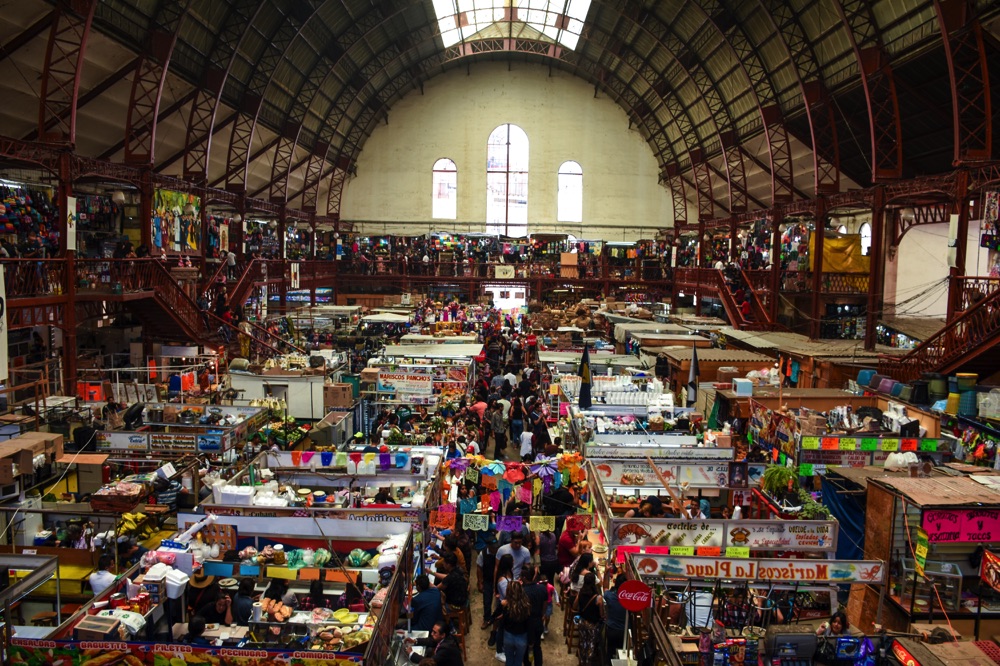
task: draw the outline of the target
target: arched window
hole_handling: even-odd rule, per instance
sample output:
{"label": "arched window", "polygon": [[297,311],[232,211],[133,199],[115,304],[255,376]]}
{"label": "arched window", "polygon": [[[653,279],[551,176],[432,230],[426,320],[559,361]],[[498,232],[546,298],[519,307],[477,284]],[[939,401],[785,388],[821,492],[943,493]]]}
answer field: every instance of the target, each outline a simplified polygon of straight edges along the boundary
{"label": "arched window", "polygon": [[861,242],[862,254],[866,256],[870,255],[870,250],[872,242],[872,229],[871,224],[866,222],[861,225],[859,229],[859,233],[861,237]]}
{"label": "arched window", "polygon": [[528,156],[529,148],[527,134],[517,125],[505,124],[496,128],[489,137],[487,149],[487,205],[486,232],[516,237],[526,236],[528,219]]}
{"label": "arched window", "polygon": [[557,222],[582,222],[583,178],[583,169],[576,161],[566,161],[559,167],[558,178]]}
{"label": "arched window", "polygon": [[454,162],[446,157],[436,161],[433,166],[432,207],[432,219],[457,219],[457,168]]}

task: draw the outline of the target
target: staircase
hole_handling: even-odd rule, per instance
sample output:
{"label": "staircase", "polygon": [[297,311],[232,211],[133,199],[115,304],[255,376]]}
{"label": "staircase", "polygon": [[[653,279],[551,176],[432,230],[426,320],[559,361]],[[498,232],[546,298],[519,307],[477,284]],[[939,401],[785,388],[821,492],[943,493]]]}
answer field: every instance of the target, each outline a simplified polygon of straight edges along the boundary
{"label": "staircase", "polygon": [[751,305],[751,319],[744,318],[736,301],[735,296],[725,278],[724,272],[720,270],[711,270],[712,275],[715,282],[715,287],[723,306],[732,325],[741,330],[766,331],[773,329],[773,324],[770,320],[768,314],[752,289],[748,288],[743,289]]}
{"label": "staircase", "polygon": [[882,357],[879,361],[879,373],[903,382],[911,381],[928,372],[952,374],[967,368],[984,378],[1000,372],[1000,351],[997,346],[1000,341],[1000,291],[993,291],[990,295],[970,308],[903,357]]}
{"label": "staircase", "polygon": [[[209,347],[228,346],[231,357],[239,355],[239,341],[240,329],[201,309],[181,287],[159,260],[141,259],[82,261],[77,264],[78,294],[80,300],[94,300],[121,301],[126,309],[143,325],[144,332],[151,337],[167,340],[190,340]],[[281,355],[284,351],[306,352],[260,327],[251,325],[252,355],[273,356]],[[222,328],[229,332],[230,342],[226,343]]]}

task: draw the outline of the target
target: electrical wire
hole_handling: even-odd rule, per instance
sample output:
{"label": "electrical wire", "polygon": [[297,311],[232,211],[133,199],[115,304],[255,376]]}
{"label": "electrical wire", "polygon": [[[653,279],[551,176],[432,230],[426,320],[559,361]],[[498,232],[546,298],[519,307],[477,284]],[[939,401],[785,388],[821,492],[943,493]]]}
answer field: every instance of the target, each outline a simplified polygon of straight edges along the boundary
{"label": "electrical wire", "polygon": [[[56,482],[40,495],[43,497],[48,494],[59,485],[69,472],[70,467],[85,450],[85,446],[79,450],[78,450],[71,460],[66,464],[66,468]],[[0,540],[1,542],[13,525],[17,514],[21,512],[21,507],[19,506],[8,520],[8,523],[5,529],[0,534]],[[96,432],[93,436],[96,437]]]}

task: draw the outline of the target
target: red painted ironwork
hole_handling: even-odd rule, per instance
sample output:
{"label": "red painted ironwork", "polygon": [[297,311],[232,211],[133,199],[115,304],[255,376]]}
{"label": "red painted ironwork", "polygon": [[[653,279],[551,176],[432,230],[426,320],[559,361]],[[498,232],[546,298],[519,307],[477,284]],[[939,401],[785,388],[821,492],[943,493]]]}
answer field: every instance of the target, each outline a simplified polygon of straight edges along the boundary
{"label": "red painted ironwork", "polygon": [[722,135],[725,154],[725,162],[728,176],[730,205],[729,209],[730,213],[738,213],[746,211],[748,198],[746,172],[741,149],[733,133],[727,132]]}
{"label": "red painted ironwork", "polygon": [[818,81],[809,81],[804,84],[805,101],[810,110],[809,116],[814,158],[814,186],[816,194],[835,193],[839,191],[839,148],[833,104],[831,102],[824,86]]}
{"label": "red painted ironwork", "polygon": [[981,24],[976,17],[970,15],[969,4],[959,0],[934,0],[949,70],[952,98],[954,145],[954,165],[976,164],[989,161],[992,154],[992,115],[989,71]]}
{"label": "red painted ironwork", "polygon": [[903,357],[882,357],[879,361],[879,372],[901,381],[911,381],[926,372],[950,372],[969,360],[969,354],[982,351],[991,346],[1000,331],[1000,290],[979,301],[976,307],[968,308],[946,326]]}
{"label": "red painted ironwork", "polygon": [[192,103],[186,132],[183,173],[186,179],[199,184],[207,182],[208,166],[210,162],[213,135],[221,128],[216,122],[221,96],[240,47],[248,36],[256,34],[252,27],[259,14],[266,5],[255,0],[234,0],[222,26],[213,42],[211,51],[198,93]]}
{"label": "red painted ironwork", "polygon": [[153,164],[160,104],[164,84],[182,20],[190,4],[190,0],[161,3],[161,22],[150,30],[146,50],[140,57],[133,76],[131,93],[125,129],[124,160],[129,163]]}
{"label": "red painted ironwork", "polygon": [[887,57],[879,28],[872,12],[871,3],[864,0],[842,0],[835,4],[850,40],[856,58],[869,114],[872,181],[877,182],[886,179],[899,179],[902,175],[902,136],[898,101],[892,69]]}
{"label": "red painted ironwork", "polygon": [[46,50],[39,97],[38,135],[43,141],[75,144],[77,106],[81,72],[97,0],[73,0],[57,4]]}
{"label": "red painted ironwork", "polygon": [[696,150],[691,153],[692,168],[698,197],[699,220],[708,220],[714,217],[714,202],[713,198],[711,178],[709,169],[700,150]]}

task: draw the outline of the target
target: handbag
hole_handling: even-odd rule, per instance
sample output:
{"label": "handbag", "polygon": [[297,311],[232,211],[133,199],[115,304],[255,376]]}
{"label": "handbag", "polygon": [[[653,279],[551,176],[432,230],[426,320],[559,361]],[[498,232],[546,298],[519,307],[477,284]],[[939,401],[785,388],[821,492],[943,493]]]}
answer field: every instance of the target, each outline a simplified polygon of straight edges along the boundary
{"label": "handbag", "polygon": [[558,578],[559,582],[563,585],[570,585],[572,581],[571,574],[571,569],[572,565],[568,565],[559,573]]}

